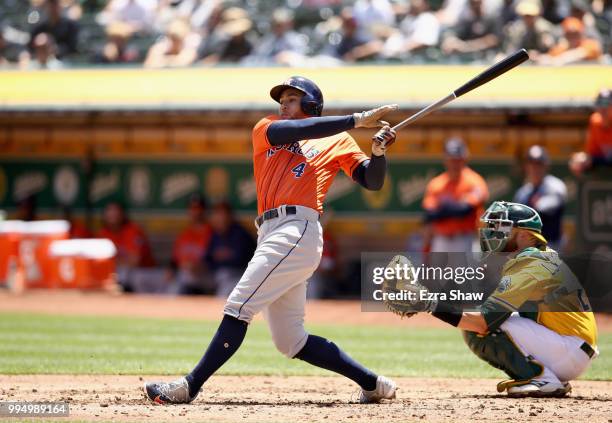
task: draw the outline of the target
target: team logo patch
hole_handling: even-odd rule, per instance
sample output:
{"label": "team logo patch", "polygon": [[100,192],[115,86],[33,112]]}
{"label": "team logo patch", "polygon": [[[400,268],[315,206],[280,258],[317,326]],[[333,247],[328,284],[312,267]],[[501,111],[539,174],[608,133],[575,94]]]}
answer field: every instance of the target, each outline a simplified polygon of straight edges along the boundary
{"label": "team logo patch", "polygon": [[498,292],[502,292],[506,291],[509,287],[511,283],[511,277],[509,276],[504,276],[501,280],[497,288]]}

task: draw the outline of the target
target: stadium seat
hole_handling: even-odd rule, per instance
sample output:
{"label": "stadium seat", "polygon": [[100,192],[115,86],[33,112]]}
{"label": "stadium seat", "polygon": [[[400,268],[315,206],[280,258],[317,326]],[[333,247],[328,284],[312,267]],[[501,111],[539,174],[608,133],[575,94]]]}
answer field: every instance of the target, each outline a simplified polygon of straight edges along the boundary
{"label": "stadium seat", "polygon": [[169,132],[166,127],[135,127],[128,131],[128,143],[130,153],[158,154],[166,154],[169,150],[169,144],[168,139]]}
{"label": "stadium seat", "polygon": [[514,146],[514,158],[520,161],[529,147],[530,146],[536,144],[542,144],[543,140],[542,134],[540,129],[517,127],[508,127],[504,132],[506,143]]}
{"label": "stadium seat", "polygon": [[50,130],[51,137],[50,139],[49,152],[53,154],[66,155],[71,156],[84,154],[87,150],[87,141],[89,138],[90,133],[87,129],[73,128],[63,128],[54,128]]}
{"label": "stadium seat", "polygon": [[514,146],[511,142],[506,142],[506,138],[502,128],[496,127],[492,128],[488,127],[473,127],[467,129],[467,142],[471,155],[476,158],[504,158],[511,157],[514,153]]}
{"label": "stadium seat", "polygon": [[209,142],[212,148],[214,148],[214,152],[225,153],[235,153],[252,154],[252,145],[250,128],[214,128],[209,133]]}
{"label": "stadium seat", "polygon": [[570,155],[574,152],[582,150],[585,143],[586,130],[582,128],[570,127],[550,127],[545,129],[544,133],[545,145],[551,157],[551,158],[562,159],[568,159]]}
{"label": "stadium seat", "polygon": [[397,136],[397,141],[393,146],[391,150],[392,154],[405,155],[409,155],[412,159],[423,155],[427,155],[426,135],[424,129],[416,127],[418,128],[406,128],[401,130]]}
{"label": "stadium seat", "polygon": [[169,135],[171,142],[169,146],[171,151],[177,153],[200,153],[204,152],[203,142],[208,136],[208,132],[206,129],[198,127],[174,127],[169,130]]}
{"label": "stadium seat", "polygon": [[48,150],[48,146],[49,132],[47,128],[29,128],[18,127],[10,129],[11,133],[9,135],[12,139],[13,142],[9,144],[9,152],[12,153],[45,154]]}
{"label": "stadium seat", "polygon": [[128,152],[126,129],[122,128],[102,127],[93,128],[91,139],[96,153],[105,154],[124,154]]}

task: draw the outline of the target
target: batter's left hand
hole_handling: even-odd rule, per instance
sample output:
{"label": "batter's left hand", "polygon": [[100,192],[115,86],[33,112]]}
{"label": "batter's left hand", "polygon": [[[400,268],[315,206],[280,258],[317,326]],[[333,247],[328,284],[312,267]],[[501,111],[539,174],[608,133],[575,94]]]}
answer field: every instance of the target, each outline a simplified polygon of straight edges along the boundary
{"label": "batter's left hand", "polygon": [[396,131],[392,128],[390,126],[386,125],[373,136],[372,153],[377,156],[380,156],[385,154],[387,148],[395,142],[396,138]]}
{"label": "batter's left hand", "polygon": [[388,105],[385,105],[374,109],[353,114],[356,129],[361,127],[368,128],[373,128],[385,126],[389,124],[385,121],[381,120],[383,116],[389,113],[398,109],[398,104],[392,104]]}

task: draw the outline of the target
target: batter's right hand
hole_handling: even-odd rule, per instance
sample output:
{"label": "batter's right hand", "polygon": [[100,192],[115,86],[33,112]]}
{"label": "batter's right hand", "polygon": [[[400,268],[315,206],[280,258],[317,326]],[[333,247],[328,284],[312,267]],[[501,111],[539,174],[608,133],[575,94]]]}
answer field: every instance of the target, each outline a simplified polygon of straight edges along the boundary
{"label": "batter's right hand", "polygon": [[387,125],[385,125],[373,136],[372,153],[377,156],[380,156],[385,154],[387,148],[395,142],[396,138],[396,131],[392,128]]}
{"label": "batter's right hand", "polygon": [[373,128],[385,126],[389,124],[384,121],[380,120],[384,115],[390,112],[398,109],[398,104],[392,104],[390,105],[385,105],[374,109],[353,114],[354,119],[355,123],[355,128],[363,127],[366,128]]}

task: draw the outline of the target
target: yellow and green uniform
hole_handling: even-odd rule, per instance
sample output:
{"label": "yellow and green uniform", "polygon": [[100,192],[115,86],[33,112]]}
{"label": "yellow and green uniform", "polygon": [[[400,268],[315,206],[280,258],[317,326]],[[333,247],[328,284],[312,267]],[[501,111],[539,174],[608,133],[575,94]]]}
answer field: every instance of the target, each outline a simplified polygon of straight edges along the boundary
{"label": "yellow and green uniform", "polygon": [[544,251],[531,247],[520,252],[515,258],[508,261],[502,269],[502,277],[498,286],[480,308],[490,331],[496,330],[513,312],[518,312],[523,317],[529,318],[561,335],[576,336],[593,346],[597,344],[597,330],[594,316],[586,294],[575,276],[554,250],[548,248]]}

